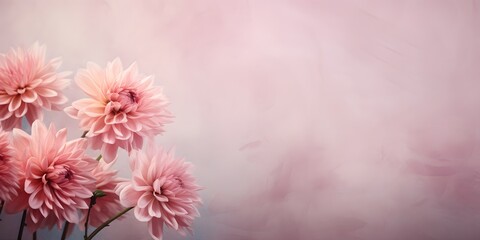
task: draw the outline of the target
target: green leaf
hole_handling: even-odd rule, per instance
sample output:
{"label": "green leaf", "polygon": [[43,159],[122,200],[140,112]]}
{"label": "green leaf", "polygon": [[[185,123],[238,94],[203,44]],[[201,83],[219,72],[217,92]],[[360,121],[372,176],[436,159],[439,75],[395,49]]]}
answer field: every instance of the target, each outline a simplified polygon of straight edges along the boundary
{"label": "green leaf", "polygon": [[97,198],[98,198],[106,196],[105,192],[104,192],[101,190],[96,190],[93,192],[93,196]]}

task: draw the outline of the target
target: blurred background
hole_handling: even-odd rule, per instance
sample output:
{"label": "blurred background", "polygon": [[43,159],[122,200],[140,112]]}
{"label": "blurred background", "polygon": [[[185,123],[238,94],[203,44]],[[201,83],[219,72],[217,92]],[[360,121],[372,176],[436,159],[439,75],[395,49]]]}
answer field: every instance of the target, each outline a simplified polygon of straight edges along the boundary
{"label": "blurred background", "polygon": [[[89,61],[103,65],[118,56],[126,66],[136,60],[142,73],[155,75],[156,85],[161,85],[171,102],[170,109],[176,118],[156,140],[158,145],[176,148],[176,154],[195,164],[194,174],[205,189],[201,193],[204,203],[194,224],[195,235],[183,237],[168,229],[164,239],[207,239],[252,240],[269,239],[376,240],[419,240],[480,239],[480,1],[378,1],[267,0],[141,1],[24,1],[0,0],[0,52],[6,52],[13,46],[27,47],[36,41],[46,45],[48,58],[63,57],[62,70],[75,72]],[[103,231],[98,239],[150,239],[145,223],[137,222],[132,215],[123,220],[115,222]],[[68,128],[70,140],[82,135],[77,123],[61,112],[48,113],[44,121]],[[15,239],[20,216],[1,214],[0,239]],[[116,165],[122,177],[130,177],[126,154],[122,151]],[[70,102],[85,96],[73,83],[66,91]],[[40,231],[38,239],[59,239],[60,230]],[[82,239],[78,229],[70,239]]]}

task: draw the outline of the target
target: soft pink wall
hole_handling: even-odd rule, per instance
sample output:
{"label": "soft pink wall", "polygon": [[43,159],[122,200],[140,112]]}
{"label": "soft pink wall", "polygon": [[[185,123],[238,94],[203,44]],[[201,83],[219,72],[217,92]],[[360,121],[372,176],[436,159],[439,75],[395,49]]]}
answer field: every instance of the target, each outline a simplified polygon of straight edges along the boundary
{"label": "soft pink wall", "polygon": [[[126,63],[137,61],[142,72],[155,75],[157,84],[163,85],[176,118],[157,142],[166,146],[176,146],[177,153],[195,164],[195,174],[204,188],[202,215],[195,223],[196,239],[343,239],[410,239],[480,239],[480,1],[338,1],[291,0],[239,1],[215,0],[193,1],[2,1],[0,5],[0,51],[4,52],[13,46],[25,46],[37,41],[47,45],[49,57],[62,56],[64,61],[62,69],[74,71],[91,61],[101,64],[118,56]],[[149,239],[145,226],[131,217],[104,230],[104,239]],[[47,120],[70,128],[70,138],[81,134],[75,123],[60,113],[48,115]],[[1,236],[15,236],[16,224],[2,217]],[[129,176],[126,160],[121,158],[117,164],[123,176]],[[82,96],[73,84],[67,91],[71,101]],[[170,231],[165,239],[183,239]],[[5,224],[11,224],[15,230],[7,229]],[[41,237],[49,239],[45,231]]]}

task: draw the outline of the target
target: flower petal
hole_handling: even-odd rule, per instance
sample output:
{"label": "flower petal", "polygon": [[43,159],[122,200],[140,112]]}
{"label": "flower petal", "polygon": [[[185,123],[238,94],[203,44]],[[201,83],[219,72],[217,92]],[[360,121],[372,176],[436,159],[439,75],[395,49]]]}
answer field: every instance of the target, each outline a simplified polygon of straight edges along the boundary
{"label": "flower petal", "polygon": [[21,93],[21,98],[23,102],[30,103],[34,102],[37,98],[38,96],[36,92],[32,90],[26,90],[22,95]]}
{"label": "flower petal", "polygon": [[137,207],[134,208],[134,214],[137,219],[138,220],[142,222],[146,222],[153,218],[149,214],[147,208],[142,208],[137,206]]}
{"label": "flower petal", "polygon": [[163,223],[162,219],[158,218],[153,218],[148,222],[148,226],[149,232],[153,239],[158,240],[162,240],[163,238]]}
{"label": "flower petal", "polygon": [[13,97],[11,102],[9,103],[8,110],[12,112],[16,110],[20,107],[21,103],[21,97],[19,95],[15,95],[17,96]]}

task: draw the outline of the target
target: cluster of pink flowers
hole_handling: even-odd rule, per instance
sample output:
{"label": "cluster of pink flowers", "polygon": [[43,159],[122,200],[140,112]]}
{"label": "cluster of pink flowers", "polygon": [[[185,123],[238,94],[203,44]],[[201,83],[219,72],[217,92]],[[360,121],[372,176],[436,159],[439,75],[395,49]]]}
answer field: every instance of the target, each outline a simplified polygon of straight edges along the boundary
{"label": "cluster of pink flowers", "polygon": [[[57,72],[61,62],[58,58],[49,61],[45,61],[45,47],[35,44],[29,49],[13,49],[0,57],[0,117],[2,129],[0,129],[0,202],[8,213],[24,212],[20,229],[25,224],[32,233],[41,228],[57,226],[67,231],[69,224],[79,224],[85,231],[85,239],[91,239],[103,228],[129,210],[134,208],[134,215],[139,221],[148,222],[148,229],[153,239],[162,239],[164,224],[184,234],[191,232],[194,218],[199,216],[197,208],[201,202],[198,192],[200,188],[191,174],[191,164],[174,156],[173,151],[152,146],[153,137],[163,132],[165,124],[171,122],[172,116],[167,109],[168,102],[160,87],[154,86],[153,78],[138,73],[136,63],[124,69],[120,60],[116,59],[103,68],[93,63],[88,63],[86,69],[79,70],[75,77],[75,82],[88,97],[73,102],[65,111],[71,117],[78,120],[80,128],[85,132],[84,136],[68,141],[66,129],[57,130],[53,123],[46,125],[43,121],[43,110],[62,110],[64,104],[68,101],[61,91],[70,84],[68,72]],[[113,168],[119,148],[128,152],[132,175],[131,180],[119,178]],[[85,153],[90,148],[101,151],[101,155],[95,159]],[[31,126],[31,134],[21,129],[23,117]],[[89,236],[88,226],[97,227]]]}

